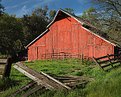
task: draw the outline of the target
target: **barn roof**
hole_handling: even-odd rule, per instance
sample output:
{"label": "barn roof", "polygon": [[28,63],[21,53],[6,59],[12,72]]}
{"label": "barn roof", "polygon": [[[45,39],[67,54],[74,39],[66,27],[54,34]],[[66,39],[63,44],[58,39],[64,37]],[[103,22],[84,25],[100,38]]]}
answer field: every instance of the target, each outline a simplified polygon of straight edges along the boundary
{"label": "barn roof", "polygon": [[54,18],[48,25],[46,30],[31,42],[24,48],[27,48],[35,42],[40,38],[46,33],[48,32],[48,28],[55,22],[56,18],[60,11],[61,12],[62,12],[69,16],[73,18],[77,21],[82,25],[84,29],[88,31],[94,35],[95,35],[100,38],[109,43],[115,46],[119,46],[118,45],[114,40],[113,42],[109,40],[109,36],[107,36],[107,34],[101,31],[92,25],[91,26],[91,22],[90,24],[89,22],[78,17],[72,14],[71,14],[68,12],[64,10],[60,9],[61,10],[58,10]]}

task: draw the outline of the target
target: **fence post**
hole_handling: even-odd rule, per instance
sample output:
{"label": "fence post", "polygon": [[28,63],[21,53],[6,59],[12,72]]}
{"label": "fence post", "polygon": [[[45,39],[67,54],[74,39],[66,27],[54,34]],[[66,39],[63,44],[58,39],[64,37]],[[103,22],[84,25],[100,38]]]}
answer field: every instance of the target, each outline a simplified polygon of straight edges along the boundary
{"label": "fence post", "polygon": [[107,56],[112,67],[113,67],[113,65],[110,58],[109,54],[107,54]]}
{"label": "fence post", "polygon": [[7,63],[6,63],[4,71],[3,78],[11,76],[10,75],[11,68],[12,62],[12,58],[10,57],[7,58]]}
{"label": "fence post", "polygon": [[80,55],[81,61],[82,66],[83,64],[83,54]]}

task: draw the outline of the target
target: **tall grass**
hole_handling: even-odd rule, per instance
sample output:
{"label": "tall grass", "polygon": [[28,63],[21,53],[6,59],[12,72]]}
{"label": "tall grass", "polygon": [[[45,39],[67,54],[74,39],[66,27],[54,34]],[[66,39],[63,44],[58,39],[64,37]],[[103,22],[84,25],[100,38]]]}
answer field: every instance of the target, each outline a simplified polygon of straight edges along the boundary
{"label": "tall grass", "polygon": [[99,76],[101,77],[95,80],[95,81],[90,83],[87,87],[88,94],[87,97],[121,97],[121,68],[117,68],[119,69],[116,69],[106,73],[106,74],[102,75],[101,73],[100,75],[101,75],[103,76]]}

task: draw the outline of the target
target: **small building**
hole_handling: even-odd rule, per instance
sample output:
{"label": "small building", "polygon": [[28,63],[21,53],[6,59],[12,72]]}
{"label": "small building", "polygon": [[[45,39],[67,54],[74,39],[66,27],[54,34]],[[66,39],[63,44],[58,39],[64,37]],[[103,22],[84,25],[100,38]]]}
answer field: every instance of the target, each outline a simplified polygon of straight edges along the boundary
{"label": "small building", "polygon": [[[26,47],[28,50],[28,60],[30,61],[34,60],[49,59],[53,58],[53,56],[54,54],[56,58],[62,55],[77,58],[81,56],[79,55],[83,55],[85,57],[89,58],[96,57],[100,57],[108,54],[112,54],[117,53],[118,48],[116,44],[108,40],[108,36],[107,38],[105,34],[100,33],[103,35],[98,34],[99,32],[99,30],[98,30],[89,23],[61,9],[59,10],[58,10],[54,18],[50,24],[48,25],[46,30],[26,46]],[[93,31],[97,31],[98,32],[97,34]],[[59,54],[58,56],[55,55]],[[104,35],[105,37],[105,38],[103,37]]]}

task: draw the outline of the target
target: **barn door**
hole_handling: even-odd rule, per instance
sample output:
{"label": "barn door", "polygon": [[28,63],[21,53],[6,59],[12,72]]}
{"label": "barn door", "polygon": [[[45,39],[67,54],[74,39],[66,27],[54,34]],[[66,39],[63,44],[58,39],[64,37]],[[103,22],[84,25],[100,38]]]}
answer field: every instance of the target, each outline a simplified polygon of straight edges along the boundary
{"label": "barn door", "polygon": [[38,61],[40,59],[46,59],[46,53],[45,46],[38,46],[37,49],[37,57]]}
{"label": "barn door", "polygon": [[36,56],[38,60],[43,59],[45,59],[46,49],[45,51],[46,47],[46,37],[42,37],[40,42],[38,42],[38,45],[36,47]]}

